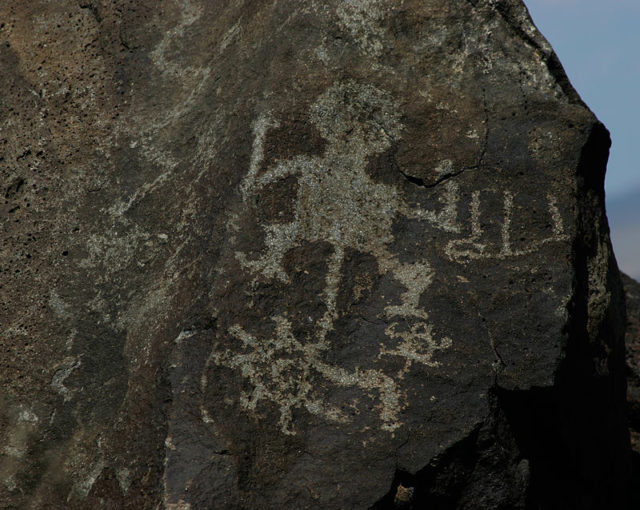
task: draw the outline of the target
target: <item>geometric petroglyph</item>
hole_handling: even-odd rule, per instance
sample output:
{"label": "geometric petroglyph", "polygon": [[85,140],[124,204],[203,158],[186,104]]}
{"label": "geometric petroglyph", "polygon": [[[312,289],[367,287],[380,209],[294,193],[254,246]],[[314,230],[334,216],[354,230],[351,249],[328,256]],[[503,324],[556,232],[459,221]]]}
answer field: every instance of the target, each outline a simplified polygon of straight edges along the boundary
{"label": "geometric petroglyph", "polygon": [[[382,429],[392,431],[400,426],[398,415],[403,406],[403,392],[398,383],[413,363],[436,367],[435,353],[452,345],[450,338],[434,339],[427,314],[419,305],[420,297],[432,281],[433,273],[426,259],[411,263],[402,262],[388,249],[393,242],[392,223],[397,215],[429,221],[448,231],[455,231],[455,209],[445,206],[438,212],[420,210],[406,204],[393,186],[374,182],[365,171],[368,158],[385,150],[400,136],[401,126],[397,109],[389,95],[370,85],[360,85],[350,81],[336,84],[325,91],[311,108],[310,119],[328,143],[324,156],[301,156],[281,162],[258,175],[264,152],[263,142],[268,128],[277,126],[277,122],[265,114],[254,122],[254,141],[250,168],[240,187],[243,200],[249,207],[254,197],[270,184],[294,175],[298,182],[293,221],[263,225],[266,248],[255,258],[239,250],[234,255],[248,273],[288,283],[288,277],[283,267],[283,258],[288,251],[306,242],[325,241],[333,246],[323,290],[324,313],[314,326],[314,337],[302,343],[293,336],[291,320],[280,315],[274,316],[275,330],[272,338],[256,338],[237,324],[229,328],[228,333],[239,341],[237,348],[211,354],[209,362],[239,370],[254,389],[241,397],[241,405],[252,410],[261,399],[269,400],[280,407],[280,426],[284,433],[294,434],[291,410],[298,407],[338,423],[348,419],[343,412],[312,396],[310,376],[319,374],[332,385],[360,388],[369,395],[376,395]],[[383,318],[388,325],[386,332],[397,344],[394,349],[381,349],[378,357],[395,356],[404,359],[404,368],[393,378],[379,370],[355,368],[352,372],[323,362],[323,353],[331,348],[326,338],[337,318],[336,301],[341,282],[345,250],[349,248],[374,256],[381,272],[389,275],[405,288],[398,304],[386,306]],[[443,195],[455,204],[457,188],[451,184]]]}
{"label": "geometric petroglyph", "polygon": [[503,259],[531,254],[539,250],[543,245],[553,242],[565,241],[569,239],[568,235],[565,233],[562,218],[558,208],[556,198],[551,194],[547,194],[548,212],[552,227],[551,235],[544,238],[531,240],[526,246],[514,247],[511,238],[511,230],[513,221],[514,193],[510,191],[502,191],[503,214],[499,239],[488,239],[481,225],[481,194],[486,193],[497,193],[496,190],[473,191],[470,206],[470,235],[465,238],[455,239],[448,242],[444,252],[452,260],[460,262],[465,260],[480,259]]}
{"label": "geometric petroglyph", "polygon": [[[254,410],[260,401],[268,401],[279,407],[281,431],[286,434],[295,434],[292,411],[299,408],[334,422],[347,422],[350,418],[340,409],[326,402],[312,389],[319,376],[331,386],[355,388],[375,399],[383,430],[392,431],[400,427],[399,414],[407,403],[401,381],[414,364],[432,367],[440,365],[433,355],[452,347],[453,341],[447,337],[435,338],[428,314],[420,305],[420,298],[432,283],[433,271],[426,257],[411,263],[403,262],[390,250],[394,242],[392,223],[398,216],[425,222],[455,238],[444,245],[444,255],[457,264],[479,259],[516,257],[532,253],[548,242],[566,240],[561,217],[553,197],[548,196],[548,209],[553,233],[547,238],[516,248],[510,239],[514,212],[514,193],[507,191],[486,190],[473,192],[470,204],[461,204],[457,182],[451,178],[439,185],[439,211],[428,210],[407,204],[394,186],[373,181],[365,170],[369,158],[389,148],[400,136],[402,128],[397,108],[389,94],[371,86],[348,81],[335,83],[323,93],[310,109],[310,120],[327,142],[323,156],[301,155],[261,170],[266,132],[279,124],[268,114],[260,115],[253,124],[254,139],[249,169],[240,186],[244,210],[255,208],[256,198],[268,186],[292,176],[297,179],[296,195],[293,201],[293,219],[285,223],[262,224],[265,248],[256,254],[237,250],[234,255],[249,277],[290,283],[282,262],[289,251],[306,243],[329,242],[332,248],[323,288],[324,313],[313,326],[313,338],[296,339],[290,317],[276,314],[269,319],[274,325],[273,333],[267,338],[257,338],[239,324],[232,325],[225,333],[238,342],[223,352],[215,348],[206,362],[239,371],[252,388],[241,395],[241,405],[247,410]],[[385,306],[381,316],[390,345],[380,345],[376,360],[395,357],[403,366],[391,376],[379,369],[356,367],[350,371],[327,363],[325,354],[332,348],[327,338],[338,316],[336,303],[342,280],[342,272],[346,249],[353,249],[374,257],[381,273],[393,279],[404,288],[399,300]],[[504,211],[498,239],[489,240],[482,227],[482,192],[501,196]],[[458,208],[469,207],[470,225],[462,225],[458,218]],[[232,216],[229,222],[232,245],[239,217]],[[451,161],[443,161],[433,169],[449,173]]]}

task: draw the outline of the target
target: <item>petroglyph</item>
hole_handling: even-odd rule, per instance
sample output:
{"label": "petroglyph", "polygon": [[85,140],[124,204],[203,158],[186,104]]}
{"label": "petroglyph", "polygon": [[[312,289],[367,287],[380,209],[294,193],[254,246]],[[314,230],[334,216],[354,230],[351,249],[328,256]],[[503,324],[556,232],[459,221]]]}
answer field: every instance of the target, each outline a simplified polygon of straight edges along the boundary
{"label": "petroglyph", "polygon": [[341,2],[337,8],[336,12],[338,16],[340,26],[349,31],[354,38],[358,43],[362,52],[368,54],[376,56],[380,55],[383,49],[383,40],[385,31],[381,23],[385,13],[384,8],[384,2],[381,0],[352,0],[348,2]]}
{"label": "petroglyph", "polygon": [[515,194],[511,191],[502,191],[503,214],[500,239],[490,239],[485,234],[481,220],[481,194],[486,193],[497,193],[497,191],[489,189],[481,191],[474,191],[471,198],[470,209],[471,216],[470,235],[465,238],[448,241],[445,251],[449,258],[457,262],[462,262],[473,259],[502,259],[532,254],[539,250],[543,245],[553,242],[559,242],[568,240],[569,236],[565,232],[563,221],[555,197],[551,194],[547,194],[547,206],[552,232],[547,238],[529,240],[528,245],[515,248],[511,238],[511,230],[513,226],[514,202]]}
{"label": "petroglyph", "polygon": [[[254,142],[248,171],[240,186],[243,212],[231,214],[229,224],[231,245],[235,246],[240,214],[255,214],[258,195],[271,185],[295,176],[297,182],[291,221],[262,224],[265,248],[254,251],[235,250],[235,257],[252,282],[269,280],[292,284],[283,263],[288,252],[307,243],[328,242],[331,246],[322,293],[324,312],[314,323],[312,338],[295,338],[292,319],[275,311],[268,321],[274,325],[272,333],[255,336],[248,325],[232,324],[225,333],[237,343],[227,350],[213,350],[207,362],[239,371],[252,388],[241,393],[240,404],[248,411],[255,412],[260,401],[268,401],[279,407],[279,425],[284,434],[295,434],[293,411],[300,408],[331,421],[343,423],[351,419],[344,406],[333,405],[315,391],[319,379],[326,381],[329,387],[357,388],[365,395],[376,400],[382,430],[393,431],[401,426],[399,415],[406,403],[402,380],[414,365],[432,368],[439,366],[436,354],[453,346],[453,340],[446,336],[437,339],[420,299],[432,283],[434,272],[426,258],[410,263],[401,262],[391,248],[395,242],[391,226],[398,217],[423,221],[455,238],[445,244],[444,255],[457,263],[473,259],[515,257],[531,253],[550,242],[566,239],[560,214],[552,196],[548,197],[548,210],[552,224],[552,236],[516,248],[511,239],[514,204],[514,192],[489,190],[483,192],[502,193],[503,215],[499,239],[487,239],[482,224],[481,191],[473,191],[470,204],[470,225],[463,225],[458,216],[461,203],[458,185],[452,178],[438,187],[439,209],[431,210],[409,205],[396,187],[373,181],[366,172],[367,159],[386,150],[400,137],[402,129],[398,109],[388,94],[374,87],[349,81],[335,84],[324,92],[310,109],[310,121],[328,142],[323,156],[302,155],[262,168],[267,131],[280,123],[268,113],[259,116],[253,123]],[[366,368],[357,366],[349,370],[325,361],[332,346],[328,336],[339,316],[337,297],[343,283],[343,266],[347,249],[374,256],[380,274],[391,278],[404,289],[398,298],[389,297],[378,317],[385,326],[386,342],[381,342],[377,357]],[[390,375],[381,369],[388,357],[400,358],[402,367]],[[450,172],[452,163],[447,159],[434,165],[435,172]],[[346,405],[359,412],[358,398]],[[203,390],[208,378],[202,377]]]}
{"label": "petroglyph", "polygon": [[[294,220],[288,223],[263,225],[266,247],[256,259],[241,251],[234,253],[237,259],[250,274],[289,283],[282,259],[288,251],[304,243],[327,241],[332,245],[323,291],[325,312],[315,325],[313,341],[295,339],[289,319],[278,314],[270,319],[276,324],[273,337],[256,338],[239,325],[230,326],[228,333],[240,342],[239,349],[211,353],[209,362],[239,370],[250,382],[253,390],[241,396],[241,405],[248,410],[255,410],[257,403],[267,399],[280,407],[280,427],[285,434],[293,434],[292,409],[301,408],[335,422],[344,422],[349,419],[344,411],[314,396],[312,381],[318,374],[334,385],[359,388],[369,395],[373,391],[377,397],[382,429],[392,431],[399,427],[398,414],[402,410],[404,398],[400,380],[414,362],[433,368],[439,364],[433,357],[438,350],[449,348],[453,342],[448,338],[433,340],[427,312],[418,305],[420,297],[430,284],[433,272],[427,260],[403,264],[389,249],[393,242],[392,221],[399,215],[435,223],[444,231],[456,231],[455,208],[457,189],[455,184],[445,185],[443,208],[438,212],[418,209],[405,203],[395,187],[372,181],[365,171],[368,158],[385,150],[399,137],[402,128],[396,106],[388,95],[372,86],[347,82],[333,85],[311,107],[310,120],[329,143],[323,157],[301,156],[281,162],[259,175],[267,129],[279,124],[267,114],[255,120],[253,152],[248,172],[240,187],[244,204],[250,206],[254,197],[269,184],[296,175],[298,186],[294,209]],[[322,354],[331,348],[327,336],[338,316],[336,302],[342,279],[342,265],[348,248],[374,256],[382,273],[389,274],[406,289],[400,296],[400,303],[386,306],[382,317],[388,322],[387,335],[397,343],[396,348],[381,351],[379,355],[405,358],[404,367],[393,378],[376,368],[348,370],[325,362]]]}

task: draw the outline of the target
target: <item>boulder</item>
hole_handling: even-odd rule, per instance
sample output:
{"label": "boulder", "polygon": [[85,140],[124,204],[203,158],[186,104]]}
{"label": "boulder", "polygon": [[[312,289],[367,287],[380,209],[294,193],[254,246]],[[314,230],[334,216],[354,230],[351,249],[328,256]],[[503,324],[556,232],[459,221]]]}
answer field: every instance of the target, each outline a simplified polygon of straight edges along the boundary
{"label": "boulder", "polygon": [[190,510],[217,508],[474,508],[622,508],[629,476],[629,439],[625,419],[624,304],[604,210],[603,180],[610,142],[608,133],[581,100],[520,0],[304,0],[294,1],[114,0],[6,1],[0,5],[0,156],[4,197],[2,232],[2,395],[0,411],[0,500],[9,508],[112,508]]}

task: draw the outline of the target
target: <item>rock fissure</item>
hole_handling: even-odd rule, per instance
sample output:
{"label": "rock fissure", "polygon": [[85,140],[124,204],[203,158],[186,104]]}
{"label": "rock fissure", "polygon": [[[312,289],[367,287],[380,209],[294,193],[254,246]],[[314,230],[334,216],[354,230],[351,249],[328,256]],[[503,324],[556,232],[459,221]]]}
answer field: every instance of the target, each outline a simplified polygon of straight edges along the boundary
{"label": "rock fissure", "polygon": [[450,172],[446,172],[438,176],[433,182],[429,182],[425,179],[410,175],[398,167],[398,170],[406,180],[415,185],[424,188],[431,189],[456,177],[467,171],[477,170],[482,167],[486,154],[488,148],[490,131],[489,126],[489,109],[487,101],[486,89],[482,87],[482,98],[484,121],[484,134],[477,161],[474,165],[466,166],[456,171]]}
{"label": "rock fissure", "polygon": [[438,177],[435,182],[429,183],[425,182],[425,179],[420,178],[412,176],[406,173],[401,170],[399,170],[403,177],[407,179],[411,183],[417,186],[422,187],[429,189],[434,188],[440,184],[446,182],[446,181],[459,175],[468,170],[474,170],[480,167],[477,165],[472,165],[474,166],[465,167],[455,172],[447,173]]}

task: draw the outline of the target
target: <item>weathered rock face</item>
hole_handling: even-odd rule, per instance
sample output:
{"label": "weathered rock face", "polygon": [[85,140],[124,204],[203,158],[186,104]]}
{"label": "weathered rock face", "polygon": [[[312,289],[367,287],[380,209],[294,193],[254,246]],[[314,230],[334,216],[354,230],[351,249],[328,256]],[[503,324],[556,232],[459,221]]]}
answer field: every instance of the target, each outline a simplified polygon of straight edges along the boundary
{"label": "weathered rock face", "polygon": [[631,444],[634,451],[640,454],[640,283],[626,275],[622,274],[626,300],[627,322],[625,337],[627,374],[627,398],[629,409],[629,423],[631,431]]}
{"label": "weathered rock face", "polygon": [[519,0],[230,1],[179,0],[16,2],[1,4],[1,157],[5,198],[2,237],[2,378],[0,498],[8,508],[426,508],[621,508],[628,475],[621,288],[609,241],[602,192],[609,136],[574,92],[550,47],[537,32]]}
{"label": "weathered rock face", "polygon": [[627,381],[627,413],[628,417],[633,460],[632,465],[633,480],[632,485],[632,501],[630,505],[640,506],[640,284],[625,274],[621,274],[624,288],[626,301],[627,323],[625,336]]}

